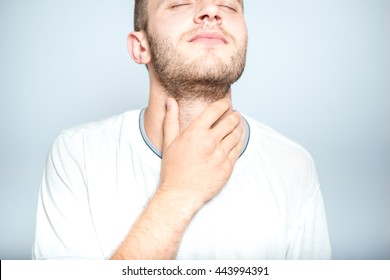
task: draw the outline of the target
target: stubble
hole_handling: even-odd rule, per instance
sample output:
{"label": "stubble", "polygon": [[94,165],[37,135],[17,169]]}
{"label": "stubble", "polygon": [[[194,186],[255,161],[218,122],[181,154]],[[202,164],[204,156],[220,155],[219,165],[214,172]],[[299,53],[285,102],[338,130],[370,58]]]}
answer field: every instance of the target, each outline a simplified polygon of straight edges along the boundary
{"label": "stubble", "polygon": [[[178,101],[186,100],[187,101],[192,101],[196,100],[210,103],[225,97],[229,90],[232,84],[238,80],[244,71],[246,59],[246,42],[243,43],[241,47],[236,47],[236,51],[229,58],[228,62],[224,62],[215,52],[214,48],[206,49],[204,55],[199,59],[195,61],[191,61],[185,54],[179,52],[175,46],[166,38],[154,35],[148,32],[148,39],[151,50],[153,65],[162,85],[166,92],[167,96],[173,97]],[[182,39],[198,31],[194,30],[182,35]],[[233,44],[233,38],[228,41]],[[226,34],[230,38],[232,37]]]}

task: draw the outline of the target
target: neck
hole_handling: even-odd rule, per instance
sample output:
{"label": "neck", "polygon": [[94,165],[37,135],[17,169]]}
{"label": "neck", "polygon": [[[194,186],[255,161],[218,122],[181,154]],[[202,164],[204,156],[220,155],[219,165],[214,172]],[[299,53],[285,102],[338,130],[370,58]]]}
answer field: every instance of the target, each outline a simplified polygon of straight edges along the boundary
{"label": "neck", "polygon": [[[149,103],[144,116],[144,120],[145,130],[152,143],[161,151],[163,144],[163,124],[165,115],[167,95],[162,91],[155,91],[151,88]],[[179,113],[180,133],[187,127],[212,103],[217,100],[207,99],[194,99],[188,100],[184,98],[178,101],[179,109]],[[226,95],[226,98],[232,99],[230,89]]]}
{"label": "neck", "polygon": [[213,101],[209,100],[180,100],[178,101],[179,109],[179,114],[180,130],[181,132],[186,128],[205,110]]}

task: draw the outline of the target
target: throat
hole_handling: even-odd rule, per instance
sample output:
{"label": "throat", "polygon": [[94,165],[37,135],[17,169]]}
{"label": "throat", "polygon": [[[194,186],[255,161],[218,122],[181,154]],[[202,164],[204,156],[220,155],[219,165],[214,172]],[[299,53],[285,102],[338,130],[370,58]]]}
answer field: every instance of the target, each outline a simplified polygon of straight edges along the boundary
{"label": "throat", "polygon": [[231,99],[231,94],[229,89],[227,92],[222,93],[219,95],[211,95],[206,98],[189,99],[187,98],[178,100],[179,109],[179,113],[180,127],[181,132],[191,124],[208,106],[214,102],[223,98],[227,98]]}
{"label": "throat", "polygon": [[212,102],[208,102],[205,100],[179,100],[178,102],[179,108],[179,112],[180,130],[181,132],[191,124],[207,107]]}
{"label": "throat", "polygon": [[214,87],[210,85],[202,85],[198,84],[190,86],[188,85],[184,85],[178,90],[173,91],[165,89],[165,94],[170,97],[173,97],[177,101],[179,106],[179,110],[180,130],[182,131],[192,123],[209,105],[220,99],[225,98],[231,98],[230,86],[223,87],[219,86]]}

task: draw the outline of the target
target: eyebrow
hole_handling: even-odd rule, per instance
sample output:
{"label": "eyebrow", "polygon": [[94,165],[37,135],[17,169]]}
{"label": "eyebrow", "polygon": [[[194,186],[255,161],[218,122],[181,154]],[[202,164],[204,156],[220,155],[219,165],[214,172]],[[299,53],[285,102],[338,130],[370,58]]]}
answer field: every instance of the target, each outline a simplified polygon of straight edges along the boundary
{"label": "eyebrow", "polygon": [[[164,1],[160,1],[160,5],[161,4],[172,1],[174,0],[162,0]],[[241,0],[234,0],[240,4],[241,4],[244,2]]]}
{"label": "eyebrow", "polygon": [[243,0],[236,0],[234,1],[241,5],[242,9],[243,7]]}
{"label": "eyebrow", "polygon": [[[164,4],[167,3],[174,1],[175,0],[161,0],[158,5],[158,7],[159,7]],[[234,1],[241,5],[243,8],[243,0],[232,0]]]}
{"label": "eyebrow", "polygon": [[239,5],[243,6],[243,0],[236,0],[235,1],[239,3],[237,4],[241,4]]}

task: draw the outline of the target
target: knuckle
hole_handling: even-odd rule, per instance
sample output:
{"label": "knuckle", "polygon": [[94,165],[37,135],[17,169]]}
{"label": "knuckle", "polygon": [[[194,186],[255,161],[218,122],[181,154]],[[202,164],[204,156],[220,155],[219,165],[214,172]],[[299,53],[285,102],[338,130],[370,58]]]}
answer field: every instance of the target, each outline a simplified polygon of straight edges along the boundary
{"label": "knuckle", "polygon": [[230,116],[227,118],[228,125],[231,127],[235,127],[236,126],[238,122],[238,118],[233,114],[232,115],[228,115]]}
{"label": "knuckle", "polygon": [[216,161],[222,161],[226,158],[225,153],[222,149],[215,149],[214,153],[214,157],[218,160]]}
{"label": "knuckle", "polygon": [[241,135],[243,134],[243,130],[239,127],[235,127],[237,128],[232,132],[232,136],[235,143],[236,142],[240,139],[241,139]]}
{"label": "knuckle", "polygon": [[240,121],[235,130],[241,135],[242,134],[245,132],[245,127],[242,121],[240,119]]}
{"label": "knuckle", "polygon": [[241,115],[237,112],[234,112],[229,115],[228,120],[230,126],[233,127],[239,126],[239,122],[240,124],[242,117],[241,119]]}
{"label": "knuckle", "polygon": [[201,144],[204,151],[207,151],[205,152],[209,153],[213,152],[216,148],[217,144],[215,140],[216,139],[210,138],[205,138],[202,142]]}

